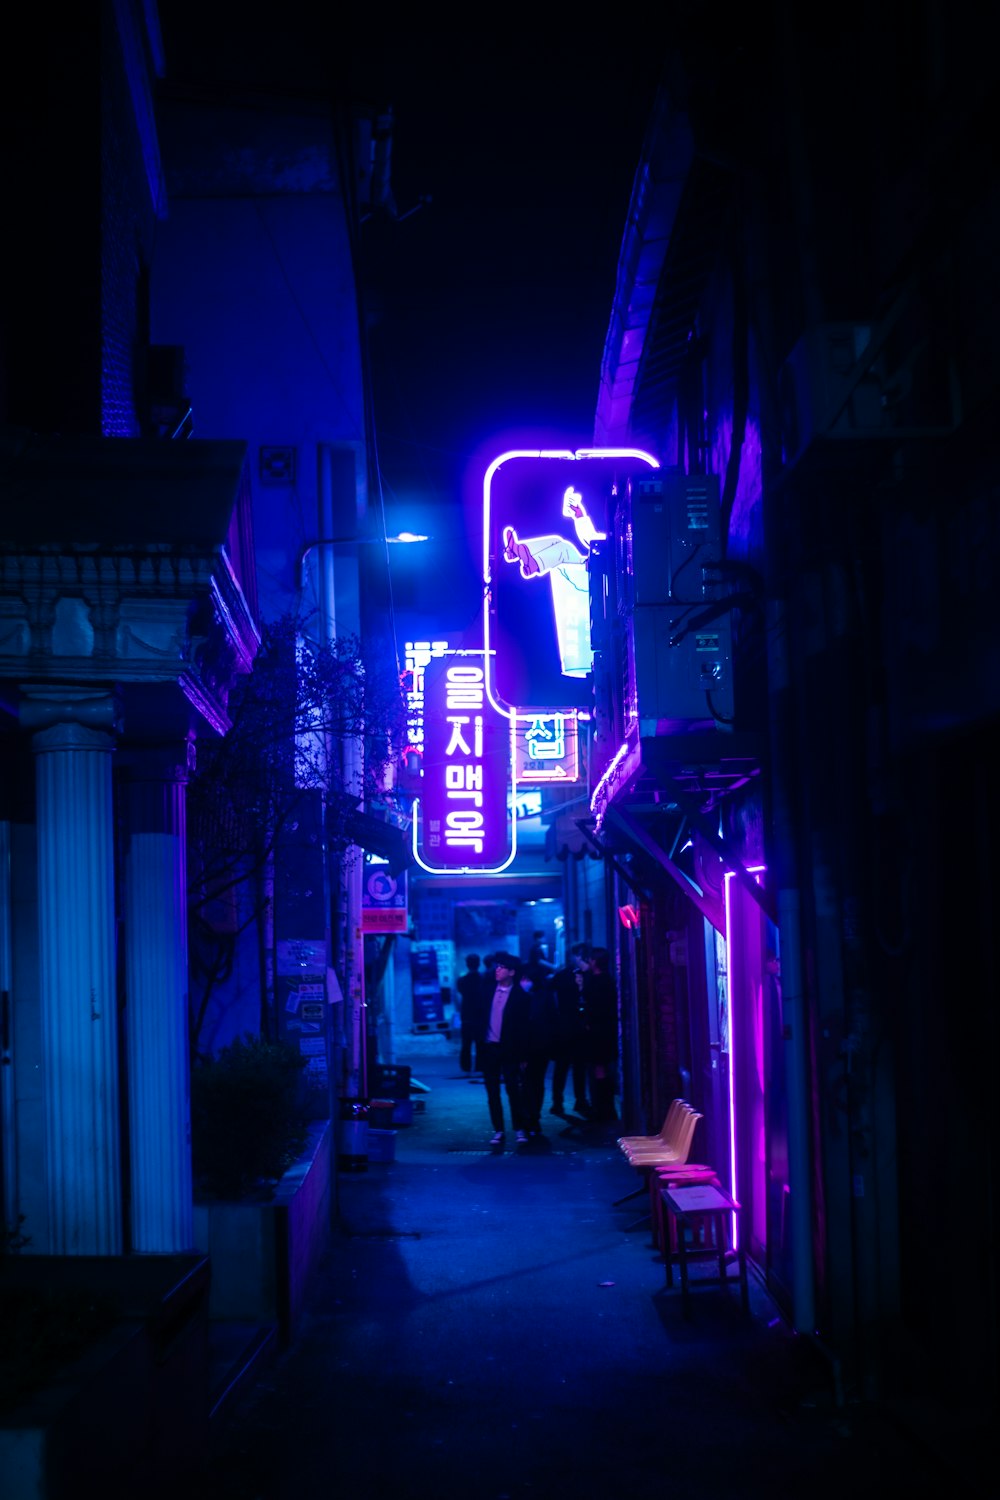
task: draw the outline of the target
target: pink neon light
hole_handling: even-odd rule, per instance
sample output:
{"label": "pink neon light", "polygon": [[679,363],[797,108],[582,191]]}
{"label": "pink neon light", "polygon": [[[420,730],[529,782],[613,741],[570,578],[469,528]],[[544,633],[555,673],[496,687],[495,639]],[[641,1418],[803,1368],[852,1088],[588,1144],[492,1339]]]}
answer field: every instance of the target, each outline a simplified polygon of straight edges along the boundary
{"label": "pink neon light", "polygon": [[641,748],[638,738],[631,738],[623,742],[606,768],[594,789],[590,804],[598,830],[602,827],[605,810],[616,792],[624,789],[641,768]]}
{"label": "pink neon light", "polygon": [[612,778],[616,770],[632,747],[628,741],[621,744],[596,785],[592,794],[590,803],[591,813],[596,814],[597,803],[602,793]]}
{"label": "pink neon light", "polygon": [[[739,1203],[736,1139],[735,1085],[736,1066],[733,977],[735,967],[732,950],[730,881],[735,877],[735,872],[727,870],[724,874],[724,899],[728,994],[729,998],[729,1066],[728,1072],[730,1179],[732,1197]],[[734,1215],[731,1229],[733,1248],[737,1250],[739,1242],[738,1216]],[[759,876],[766,872],[766,866],[748,867],[748,873],[758,877],[757,884],[761,884]]]}

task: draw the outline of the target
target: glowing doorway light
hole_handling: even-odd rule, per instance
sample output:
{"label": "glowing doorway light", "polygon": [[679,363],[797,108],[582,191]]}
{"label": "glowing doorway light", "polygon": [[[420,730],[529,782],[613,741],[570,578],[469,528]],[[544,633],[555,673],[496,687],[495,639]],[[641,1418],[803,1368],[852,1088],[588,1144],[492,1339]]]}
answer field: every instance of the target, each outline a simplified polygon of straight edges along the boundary
{"label": "glowing doorway light", "polygon": [[[724,911],[729,1007],[729,1065],[728,1069],[730,1188],[732,1197],[739,1203],[739,1188],[737,1162],[735,1114],[735,1090],[736,1058],[733,975],[736,967],[733,960],[731,918],[731,882],[735,877],[735,872],[727,870],[724,874]],[[733,1250],[739,1247],[739,1216],[734,1213],[731,1231]],[[760,878],[766,871],[766,865],[748,867],[747,872],[755,877],[758,885],[762,883]]]}

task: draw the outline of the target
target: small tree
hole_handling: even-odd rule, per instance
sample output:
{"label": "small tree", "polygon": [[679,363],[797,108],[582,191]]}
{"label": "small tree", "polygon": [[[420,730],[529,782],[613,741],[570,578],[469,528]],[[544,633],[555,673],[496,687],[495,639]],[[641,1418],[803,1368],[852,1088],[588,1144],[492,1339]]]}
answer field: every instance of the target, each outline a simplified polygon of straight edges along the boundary
{"label": "small tree", "polygon": [[[307,797],[319,790],[333,812],[326,827],[330,849],[343,852],[352,843],[344,815],[364,804],[380,803],[393,812],[387,780],[405,745],[406,714],[393,648],[384,641],[366,646],[353,634],[322,645],[307,639],[302,620],[288,614],[265,626],[252,672],[239,681],[229,701],[232,727],[222,739],[199,741],[197,767],[188,788],[189,905],[192,1052],[197,1053],[199,1037],[212,994],[232,973],[238,937],[256,923],[261,967],[261,1032],[269,1034],[271,870],[276,843]],[[345,746],[362,742],[364,747],[353,786],[344,785]]]}

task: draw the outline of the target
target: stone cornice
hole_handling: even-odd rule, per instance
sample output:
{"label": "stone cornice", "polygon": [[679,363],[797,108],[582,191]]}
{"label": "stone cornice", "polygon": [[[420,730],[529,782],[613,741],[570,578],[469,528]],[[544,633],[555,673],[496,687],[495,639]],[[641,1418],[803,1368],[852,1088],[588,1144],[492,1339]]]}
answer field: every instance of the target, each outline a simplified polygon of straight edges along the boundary
{"label": "stone cornice", "polygon": [[156,548],[104,554],[68,549],[0,555],[0,677],[40,683],[55,681],[84,684],[175,683],[215,730],[223,733],[229,724],[226,706],[233,679],[251,669],[260,638],[225,552],[192,555]]}
{"label": "stone cornice", "polygon": [[218,733],[228,729],[228,695],[235,677],[250,672],[259,643],[259,633],[226,549],[236,501],[245,473],[245,444],[196,442],[179,445],[124,439],[53,439],[0,431],[0,677],[26,687],[62,683],[97,692],[138,685],[143,689],[173,686]]}

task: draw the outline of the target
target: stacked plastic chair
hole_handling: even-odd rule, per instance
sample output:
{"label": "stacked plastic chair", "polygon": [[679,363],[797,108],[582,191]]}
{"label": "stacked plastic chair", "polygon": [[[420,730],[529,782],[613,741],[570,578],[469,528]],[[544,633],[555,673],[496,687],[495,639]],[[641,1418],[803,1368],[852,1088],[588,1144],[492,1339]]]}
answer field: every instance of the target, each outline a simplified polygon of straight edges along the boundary
{"label": "stacked plastic chair", "polygon": [[649,1213],[636,1221],[636,1226],[649,1218],[653,1224],[654,1240],[657,1244],[657,1225],[660,1217],[658,1200],[653,1204],[651,1179],[657,1170],[668,1169],[679,1171],[686,1168],[697,1123],[703,1116],[682,1099],[677,1098],[672,1101],[660,1131],[655,1135],[624,1136],[618,1139],[617,1144],[631,1167],[641,1174],[641,1183],[637,1189],[616,1201],[615,1206],[636,1197],[649,1194],[651,1205]]}
{"label": "stacked plastic chair", "polygon": [[671,1104],[659,1133],[652,1136],[627,1136],[619,1138],[617,1144],[631,1166],[645,1173],[658,1165],[682,1165],[687,1162],[696,1125],[703,1116],[683,1100],[675,1099]]}

